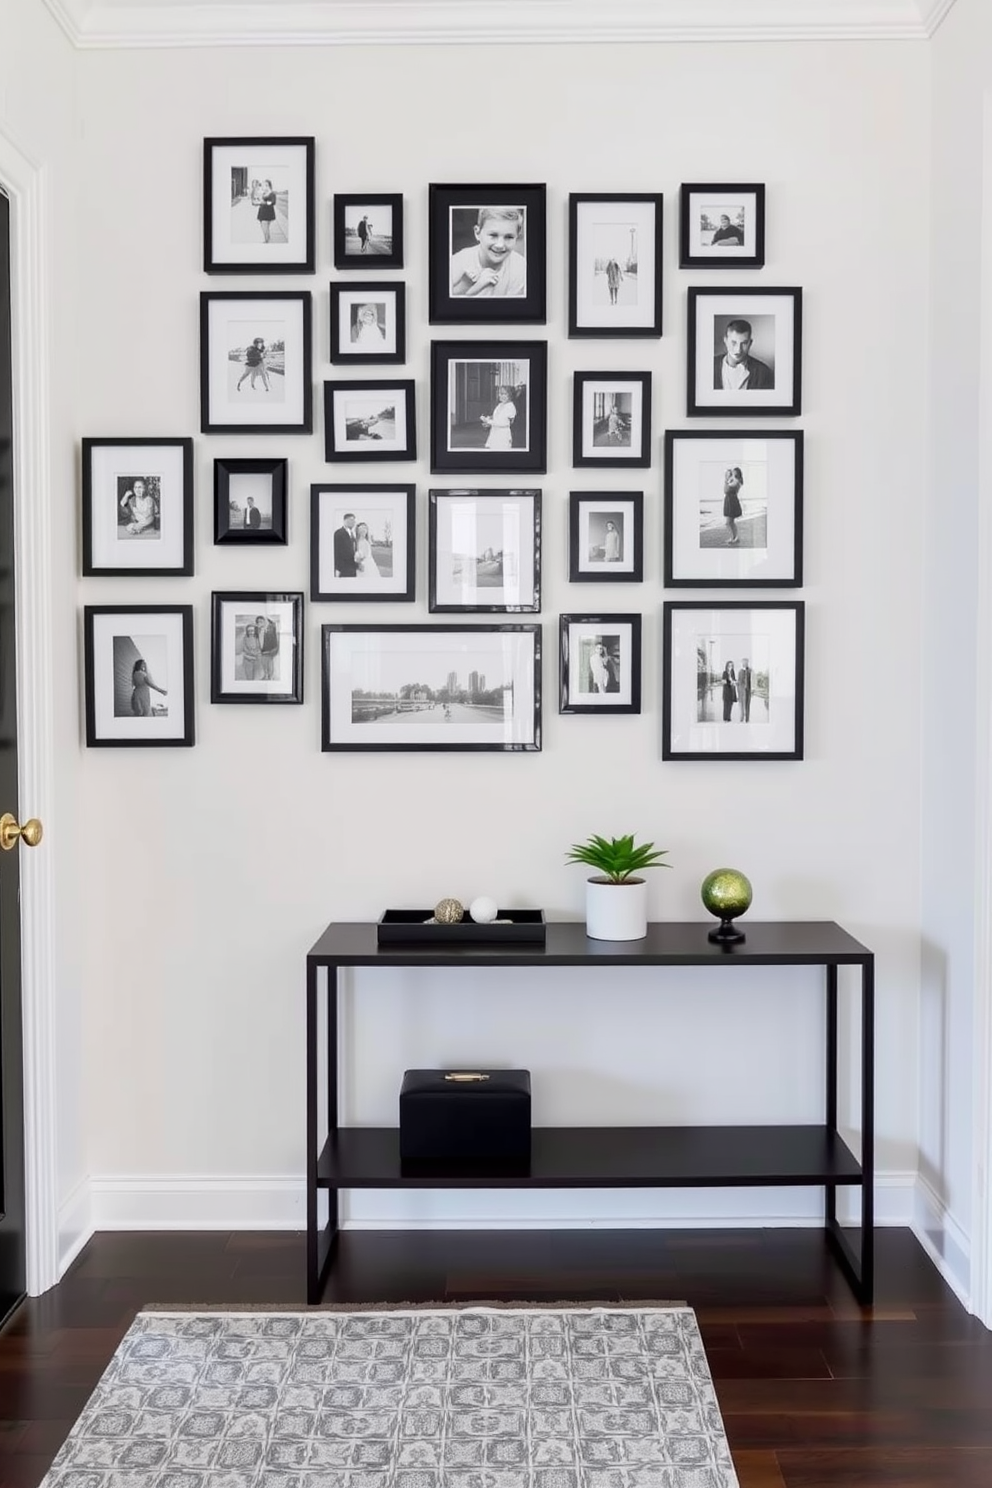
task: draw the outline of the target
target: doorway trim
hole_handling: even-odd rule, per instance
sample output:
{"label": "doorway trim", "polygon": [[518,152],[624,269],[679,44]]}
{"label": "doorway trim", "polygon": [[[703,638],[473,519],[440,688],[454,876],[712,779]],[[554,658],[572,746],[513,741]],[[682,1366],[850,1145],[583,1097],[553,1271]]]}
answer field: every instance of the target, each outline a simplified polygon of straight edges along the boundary
{"label": "doorway trim", "polygon": [[22,152],[0,127],[0,183],[11,202],[11,283],[14,450],[18,775],[19,809],[44,820],[47,850],[21,854],[20,868],[27,1274],[28,1294],[39,1295],[57,1282],[59,1264],[55,1014],[54,853],[57,843],[54,797],[53,644],[51,553],[50,386],[50,239],[45,169]]}

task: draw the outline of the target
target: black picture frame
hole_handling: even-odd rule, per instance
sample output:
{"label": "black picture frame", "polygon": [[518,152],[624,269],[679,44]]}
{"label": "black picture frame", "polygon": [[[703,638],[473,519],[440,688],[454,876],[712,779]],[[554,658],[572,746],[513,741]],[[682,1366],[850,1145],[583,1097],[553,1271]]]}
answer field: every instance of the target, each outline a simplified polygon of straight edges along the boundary
{"label": "black picture frame", "polygon": [[[679,237],[680,269],[728,270],[761,269],[765,262],[765,187],[764,183],[728,184],[693,183],[681,185]],[[708,243],[704,240],[710,231],[712,235]]]}
{"label": "black picture frame", "polygon": [[[370,265],[377,271],[404,267],[404,234],[403,230],[404,200],[402,193],[336,193],[333,202],[333,247],[335,268],[342,271],[367,271]],[[368,218],[371,231],[363,251],[357,226],[363,216]],[[383,230],[381,224],[386,209],[390,213],[388,236]]]}
{"label": "black picture frame", "polygon": [[[428,498],[428,608],[431,613],[541,613],[542,492],[536,489],[491,490],[463,489],[455,491],[430,490]],[[467,532],[470,526],[478,549],[471,553],[455,553],[453,538],[456,531]],[[511,517],[515,515],[515,530],[511,530]]]}
{"label": "black picture frame", "polygon": [[[203,141],[204,237],[204,272],[208,274],[283,274],[315,272],[315,141],[313,137],[210,137]],[[261,174],[266,168],[274,174],[268,182]],[[303,196],[302,209],[294,206],[295,198]]]}
{"label": "black picture frame", "polygon": [[[443,474],[476,474],[545,473],[547,466],[547,343],[543,341],[434,341],[431,345],[431,472]],[[514,411],[512,419],[499,427],[510,443],[495,439],[492,421],[500,402],[499,387],[511,385],[503,379],[520,377],[526,363],[526,378],[513,385],[510,400]]]}
{"label": "black picture frame", "polygon": [[[682,429],[666,431],[664,450],[664,584],[670,588],[795,588],[803,583],[803,521],[804,435],[801,430],[763,430]],[[735,496],[739,514],[726,507]]]}
{"label": "black picture frame", "polygon": [[663,195],[659,193],[570,193],[568,211],[568,337],[573,338],[660,338],[663,332]]}
{"label": "black picture frame", "polygon": [[643,582],[644,546],[644,492],[638,491],[599,491],[570,491],[569,496],[569,578],[570,582],[637,583]]}
{"label": "black picture frame", "polygon": [[[303,704],[303,659],[304,641],[302,592],[240,591],[214,591],[211,595],[211,704]],[[249,631],[254,631],[253,641],[258,653],[249,657],[247,649]],[[258,618],[264,618],[263,636],[258,636]],[[267,645],[267,632],[274,634],[273,646]],[[289,666],[281,665],[289,651]]]}
{"label": "black picture frame", "polygon": [[[384,377],[372,379],[324,381],[325,461],[391,462],[415,460],[416,454],[415,380]],[[384,417],[391,410],[392,418]]]}
{"label": "black picture frame", "polygon": [[190,576],[194,573],[193,510],[193,441],[189,437],[84,438],[81,442],[82,573],[84,577],[110,577]]}
{"label": "black picture frame", "polygon": [[651,463],[651,414],[652,375],[650,371],[576,371],[573,382],[573,466],[577,468],[648,468]]}
{"label": "black picture frame", "polygon": [[[224,434],[311,434],[313,418],[312,352],[312,299],[310,291],[275,290],[260,292],[218,291],[200,292],[200,399],[202,432]],[[257,365],[250,362],[250,349],[262,341],[263,370],[261,391],[255,386]],[[267,403],[265,383],[272,371],[269,391],[276,391],[276,402]],[[264,336],[252,336],[252,329],[276,327]],[[249,385],[244,399],[239,398],[245,382]],[[281,387],[274,379],[283,378]]]}
{"label": "black picture frame", "polygon": [[[547,275],[546,185],[542,184],[472,185],[430,184],[429,191],[429,318],[430,324],[542,324],[546,323]],[[498,275],[495,292],[461,292],[451,283],[455,257],[474,248],[479,254],[479,234],[486,233],[482,213],[492,213],[491,221],[516,224],[515,242],[524,241],[524,253],[512,245],[507,252],[507,232],[496,250],[503,256],[499,268],[472,259],[458,285],[469,287],[472,274]]]}
{"label": "black picture frame", "polygon": [[642,618],[639,613],[612,614],[562,614],[559,618],[559,714],[639,714],[641,710],[641,636]]}
{"label": "black picture frame", "polygon": [[[286,545],[288,536],[287,526],[288,459],[281,458],[246,457],[218,457],[213,461],[214,545]],[[253,508],[258,518],[257,522],[248,515]]]}
{"label": "black picture frame", "polygon": [[[726,290],[718,287],[693,287],[688,290],[687,411],[688,417],[790,417],[802,413],[802,289],[798,287],[748,288],[734,286]],[[733,391],[716,386],[732,335],[754,369],[746,387]],[[750,335],[734,328],[736,323],[750,328]]]}
{"label": "black picture frame", "polygon": [[[406,360],[406,285],[402,282],[376,281],[331,282],[329,297],[329,360],[336,365],[404,364]],[[355,321],[367,306],[375,312],[375,320],[369,327],[369,333],[381,339],[381,346],[356,339],[364,333]],[[364,350],[351,351],[351,345],[365,346]]]}
{"label": "black picture frame", "polygon": [[[192,747],[195,741],[194,698],[193,606],[180,604],[85,605],[83,614],[85,746],[90,747]],[[145,680],[136,688],[135,673],[139,660],[145,662]],[[134,634],[142,640],[138,648]]]}
{"label": "black picture frame", "polygon": [[[708,761],[801,760],[804,748],[804,648],[805,604],[798,600],[747,601],[677,600],[663,603],[663,635],[662,760]],[[753,677],[745,699],[740,682],[744,660]]]}
{"label": "black picture frame", "polygon": [[[322,626],[322,681],[321,746],[323,752],[536,752],[541,750],[541,698],[542,630],[540,624],[326,625]],[[378,690],[361,685],[375,678]]]}
{"label": "black picture frame", "polygon": [[[397,602],[414,601],[416,586],[416,487],[411,484],[373,483],[312,483],[310,490],[310,601]],[[339,567],[337,549],[345,516],[354,516],[356,534],[361,520],[369,522],[375,573],[364,575],[349,562],[345,573]],[[389,572],[386,576],[381,547],[389,547]]]}

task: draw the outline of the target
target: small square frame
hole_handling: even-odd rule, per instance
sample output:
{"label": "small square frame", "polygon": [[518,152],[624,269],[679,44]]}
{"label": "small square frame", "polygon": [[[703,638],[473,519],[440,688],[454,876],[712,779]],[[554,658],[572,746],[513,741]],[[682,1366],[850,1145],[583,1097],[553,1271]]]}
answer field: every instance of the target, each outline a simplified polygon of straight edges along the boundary
{"label": "small square frame", "polygon": [[[211,274],[266,274],[313,273],[315,264],[314,137],[229,137],[204,139],[204,272]],[[269,180],[261,173],[267,170],[273,173]]]}
{"label": "small square frame", "polygon": [[192,438],[83,438],[82,443],[82,576],[189,576],[193,574],[193,446]]}
{"label": "small square frame", "polygon": [[[546,323],[546,188],[544,184],[515,185],[429,185],[429,320],[431,324],[542,324]],[[490,208],[523,215],[521,227],[525,251],[511,247],[498,270],[482,265],[469,251],[478,252],[477,234],[484,228],[477,221],[480,212]],[[490,273],[498,275],[494,293],[471,292],[473,285]],[[453,282],[456,269],[467,269]]]}
{"label": "small square frame", "polygon": [[638,583],[643,581],[643,520],[644,498],[642,491],[571,491],[569,497],[569,579],[573,582],[621,582]]}
{"label": "small square frame", "polygon": [[568,334],[570,338],[661,337],[663,315],[663,195],[648,193],[571,194],[569,200]]}
{"label": "small square frame", "polygon": [[[663,658],[662,759],[695,761],[798,760],[803,758],[804,634],[805,607],[803,601],[721,602],[703,601],[666,601],[663,606]],[[752,675],[745,702],[741,679],[744,658]]]}
{"label": "small square frame", "polygon": [[[406,287],[403,282],[375,281],[330,283],[329,305],[330,313],[329,350],[331,363],[337,365],[403,364],[406,360]],[[367,310],[373,311],[373,318],[365,324]]]}
{"label": "small square frame", "polygon": [[[200,298],[200,387],[202,432],[226,434],[307,434],[312,433],[311,292],[275,290],[261,293],[232,291],[202,292]],[[261,341],[261,364],[253,361]]]}
{"label": "small square frame", "polygon": [[[429,491],[429,586],[428,607],[430,612],[540,613],[541,604],[541,490],[486,490]],[[464,552],[455,551],[459,541],[464,545]]]}
{"label": "small square frame", "polygon": [[680,268],[716,270],[761,269],[765,262],[765,184],[682,184],[680,196]]}
{"label": "small square frame", "polygon": [[652,375],[650,371],[578,371],[574,374],[573,393],[573,467],[645,468],[651,465],[651,405]]}
{"label": "small square frame", "polygon": [[559,619],[559,714],[639,714],[641,710],[641,614],[630,613],[605,615],[562,614]]}
{"label": "small square frame", "polygon": [[[797,287],[760,289],[693,287],[688,292],[687,416],[704,417],[727,415],[762,417],[799,415],[802,410],[802,289]],[[754,365],[747,386],[733,391],[722,386],[722,365],[733,337],[739,351],[747,341],[746,359]],[[750,328],[750,337],[741,329],[734,330],[735,321]]]}
{"label": "small square frame", "polygon": [[[328,381],[324,385],[325,461],[393,462],[416,459],[415,383],[413,379],[395,379],[385,377],[376,379]],[[391,411],[393,416],[389,419],[382,416]]]}
{"label": "small square frame", "polygon": [[[85,739],[87,747],[192,747],[194,743],[193,612],[192,605],[103,605],[83,607]],[[134,679],[137,662],[145,661],[145,679],[136,690]]]}
{"label": "small square frame", "polygon": [[[317,483],[311,485],[310,544],[310,601],[354,601],[377,602],[414,601],[416,581],[416,493],[413,484],[339,484]],[[354,515],[356,534],[362,521],[367,521],[375,573],[362,573],[344,542],[344,516]],[[391,573],[385,575],[386,557]]]}
{"label": "small square frame", "polygon": [[[287,541],[287,511],[288,461],[284,458],[242,458],[220,457],[214,460],[213,470],[214,510],[214,545],[285,545]],[[249,520],[249,499],[258,518]]]}
{"label": "small square frame", "polygon": [[[404,262],[403,220],[404,202],[402,193],[339,193],[334,196],[333,211],[334,268],[344,271],[368,271],[370,267],[379,270],[403,268]],[[363,251],[360,229],[362,217],[367,219],[370,231]],[[390,230],[388,235],[383,232],[381,224],[386,208],[390,214]]]}
{"label": "small square frame", "polygon": [[[546,472],[547,463],[547,343],[543,341],[436,342],[431,343],[431,469],[433,473],[505,474]],[[501,419],[499,389],[506,385],[512,416]],[[526,363],[526,377],[519,379]]]}
{"label": "small square frame", "polygon": [[[303,703],[303,593],[243,591],[212,592],[211,598],[211,703],[299,704]],[[254,631],[257,653],[246,657],[245,649],[249,630]],[[259,637],[257,620],[261,615],[265,622],[263,635]],[[268,638],[274,631],[274,645]]]}

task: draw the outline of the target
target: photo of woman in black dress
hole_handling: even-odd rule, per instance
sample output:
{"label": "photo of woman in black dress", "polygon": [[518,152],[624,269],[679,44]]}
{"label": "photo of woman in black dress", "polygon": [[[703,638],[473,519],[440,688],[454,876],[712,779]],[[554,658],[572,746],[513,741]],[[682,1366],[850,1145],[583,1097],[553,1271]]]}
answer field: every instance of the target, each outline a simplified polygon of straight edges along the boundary
{"label": "photo of woman in black dress", "polygon": [[277,198],[270,179],[262,181],[262,188],[258,196],[257,219],[260,225],[263,239],[266,243],[271,243],[271,225],[276,216],[275,207]]}
{"label": "photo of woman in black dress", "polygon": [[738,545],[740,540],[736,524],[742,513],[742,506],[739,497],[744,482],[740,466],[726,469],[724,480],[724,500],[723,513],[730,536],[726,545]]}

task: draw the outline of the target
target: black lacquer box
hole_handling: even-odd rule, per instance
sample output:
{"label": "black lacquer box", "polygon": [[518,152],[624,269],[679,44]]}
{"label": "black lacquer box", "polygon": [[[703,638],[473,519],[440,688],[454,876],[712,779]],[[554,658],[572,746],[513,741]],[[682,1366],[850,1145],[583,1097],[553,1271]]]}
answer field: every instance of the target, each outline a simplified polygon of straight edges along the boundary
{"label": "black lacquer box", "polygon": [[400,1158],[404,1165],[451,1167],[525,1167],[529,1165],[531,1133],[530,1071],[522,1070],[457,1070],[407,1070],[404,1075],[399,1100]]}

